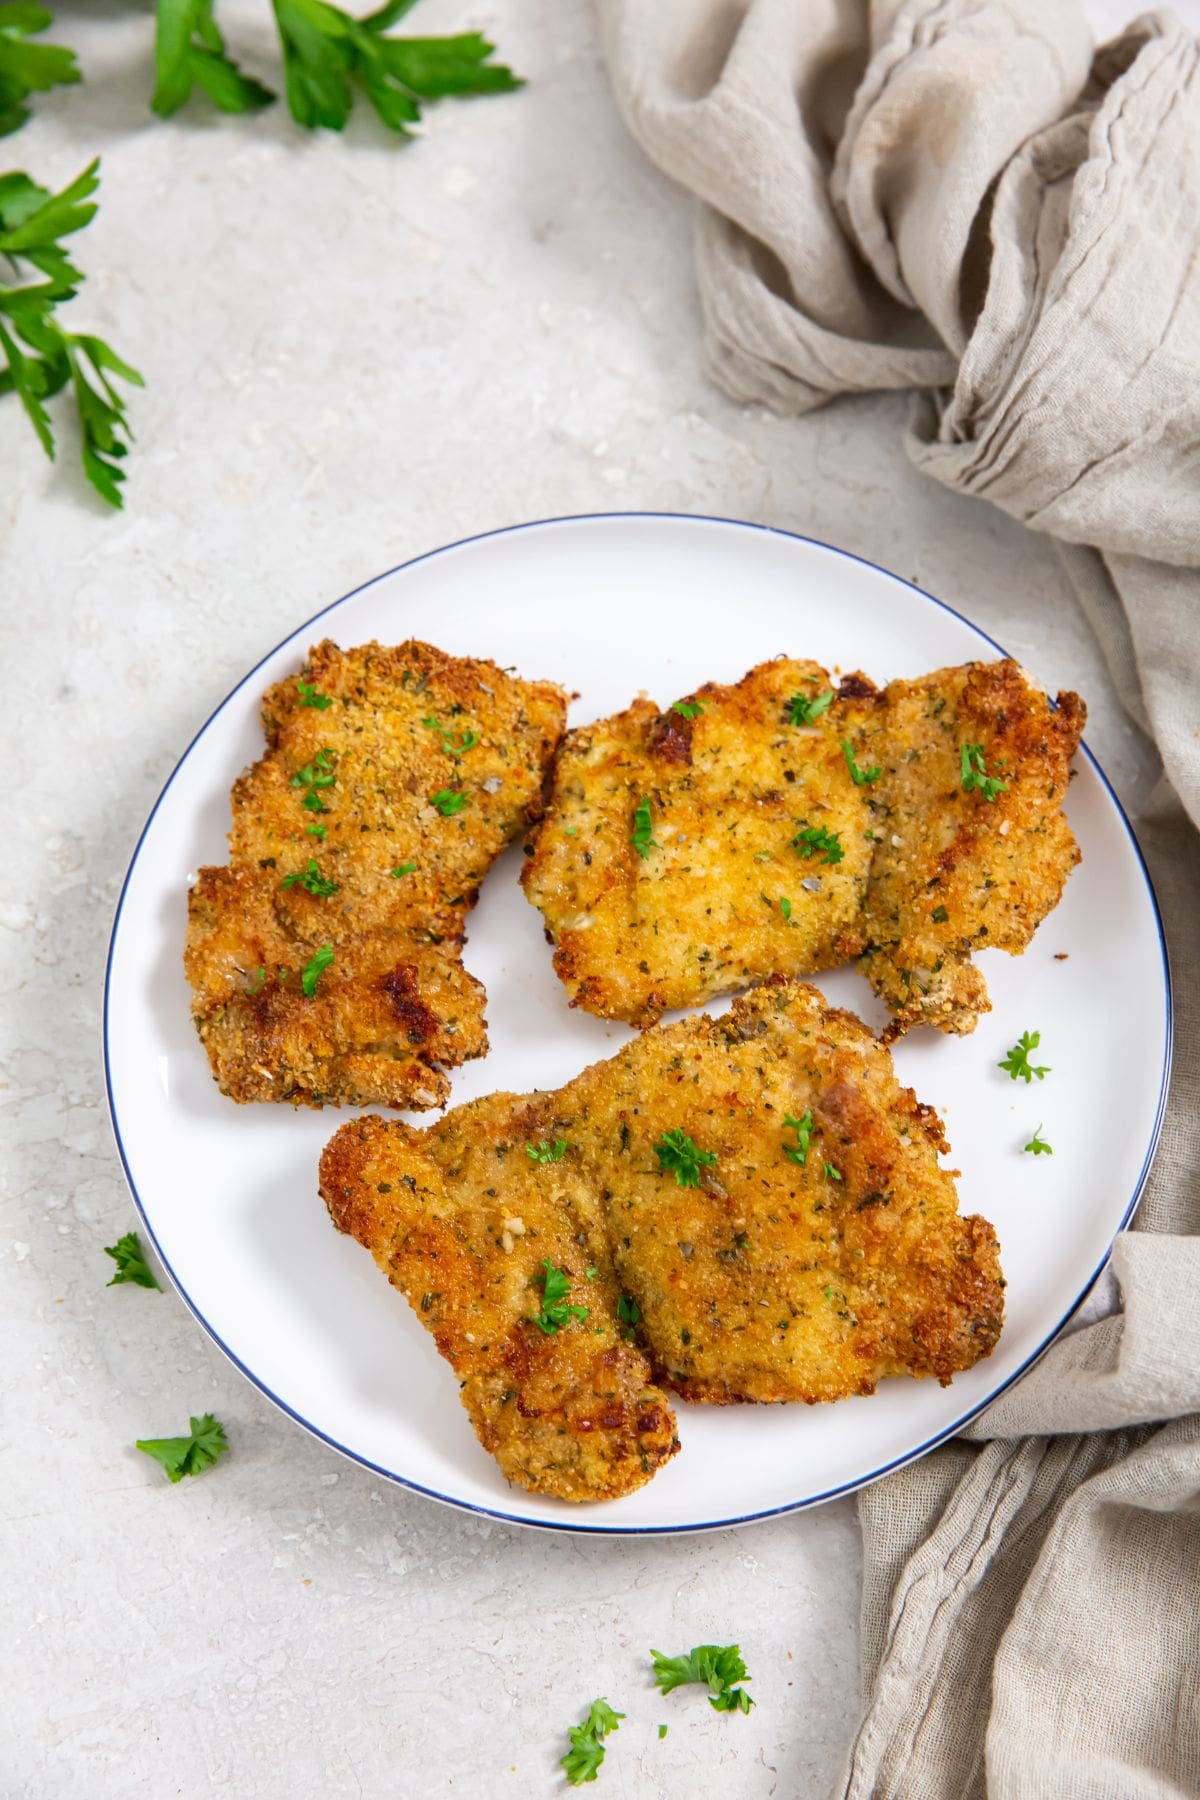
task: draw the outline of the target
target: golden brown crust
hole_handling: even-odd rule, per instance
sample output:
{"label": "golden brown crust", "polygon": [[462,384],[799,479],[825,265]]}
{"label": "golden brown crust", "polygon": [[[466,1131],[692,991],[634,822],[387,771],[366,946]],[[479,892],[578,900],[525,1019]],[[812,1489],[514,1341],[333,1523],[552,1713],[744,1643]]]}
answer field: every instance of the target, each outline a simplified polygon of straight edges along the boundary
{"label": "golden brown crust", "polygon": [[[865,970],[893,1013],[892,1036],[919,1022],[969,1032],[988,1003],[984,979],[968,958],[985,944],[1018,953],[1056,901],[1079,854],[1060,808],[1085,716],[1083,702],[1065,692],[1054,707],[1012,661],[966,665],[879,690],[861,672],[843,677],[829,706],[808,724],[791,725],[790,696],[833,693],[833,679],[816,664],[782,659],[757,666],[733,687],[708,685],[684,702],[684,713],[640,700],[623,713],[567,734],[560,747],[545,815],[533,836],[522,880],[555,945],[554,964],[575,1006],[644,1026],[669,1008],[691,1006],[774,973],[803,974],[866,956]],[[995,800],[962,785],[961,753],[978,745],[986,769],[1009,784]],[[633,843],[640,804],[648,799],[653,844],[643,857]],[[837,861],[803,837],[816,828],[837,839]]]}
{"label": "golden brown crust", "polygon": [[[222,1091],[234,1099],[430,1107],[449,1096],[445,1070],[486,1051],[482,987],[461,965],[465,918],[490,863],[538,812],[545,770],[565,723],[566,696],[552,684],[517,681],[487,661],[453,657],[419,642],[342,650],[328,640],[313,649],[303,670],[269,689],[262,704],[267,753],[234,783],[230,865],[201,869],[190,895],[185,967],[193,992],[192,1014]],[[323,944],[334,954],[311,997],[302,991],[302,971]],[[466,796],[463,810],[445,817],[430,801],[442,789]],[[301,681],[330,705],[303,704]],[[286,879],[316,870],[310,885]]]}
{"label": "golden brown crust", "polygon": [[[850,713],[838,697],[807,727],[788,723],[791,697],[832,693],[831,677],[816,663],[780,659],[757,667],[733,687],[708,683],[684,702],[692,717],[639,699],[626,712],[567,734],[557,758],[546,816],[521,875],[526,894],[542,912],[555,945],[554,964],[574,1003],[590,1012],[644,1026],[671,1008],[695,1005],[773,974],[805,974],[855,956],[866,940],[858,918],[870,855],[866,798],[847,777],[841,745]],[[648,800],[654,847],[643,857],[632,842],[638,806]],[[825,831],[837,838],[836,850],[792,847],[804,830]]]}
{"label": "golden brown crust", "polygon": [[[946,1146],[939,1118],[896,1081],[889,1054],[851,1014],[828,1007],[814,987],[780,979],[754,989],[725,1015],[657,1027],[553,1094],[491,1096],[456,1109],[425,1132],[368,1118],[342,1127],[322,1158],[321,1188],[336,1222],[368,1246],[455,1366],[476,1431],[512,1481],[569,1499],[608,1498],[641,1484],[676,1448],[663,1386],[697,1402],[822,1401],[871,1392],[881,1377],[904,1373],[946,1381],[990,1352],[1000,1332],[1004,1303],[994,1230],[981,1218],[959,1219],[953,1178],[937,1161]],[[543,1258],[568,1272],[571,1302],[589,1311],[547,1338],[532,1324]],[[654,1147],[676,1129],[713,1157],[695,1186],[680,1186]],[[561,1161],[536,1163],[526,1150],[564,1141]],[[617,1316],[620,1294],[634,1301],[636,1326]]]}
{"label": "golden brown crust", "polygon": [[[1087,711],[1075,693],[1059,693],[1056,704],[1031,685],[1014,661],[939,670],[919,680],[891,682],[863,731],[864,753],[884,770],[870,792],[873,825],[878,837],[865,899],[865,919],[871,943],[863,968],[893,1014],[890,1037],[920,1023],[946,1031],[969,1032],[989,1005],[983,975],[969,962],[973,949],[998,948],[1017,955],[1027,947],[1038,924],[1055,906],[1080,853],[1061,809]],[[990,801],[979,787],[963,785],[963,749],[974,746],[981,752],[986,775],[1006,784]]]}

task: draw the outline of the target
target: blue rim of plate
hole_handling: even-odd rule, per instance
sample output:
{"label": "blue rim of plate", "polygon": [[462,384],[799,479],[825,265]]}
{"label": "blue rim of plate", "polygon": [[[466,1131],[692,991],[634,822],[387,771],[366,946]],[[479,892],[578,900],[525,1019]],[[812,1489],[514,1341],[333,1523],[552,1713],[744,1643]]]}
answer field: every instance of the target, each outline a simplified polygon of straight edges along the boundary
{"label": "blue rim of plate", "polygon": [[[254,1373],[218,1334],[181,1283],[162,1250],[136,1186],[122,1136],[111,1079],[109,1041],[112,964],[126,895],[148,832],[177,774],[219,714],[290,639],[373,586],[433,558],[484,540],[576,523],[623,520],[669,520],[721,525],[796,541],[868,568],[955,618],[1000,656],[1009,655],[1000,644],[953,607],[882,566],[824,541],[778,527],[718,516],[657,511],[617,511],[549,517],[473,534],[412,558],[358,585],[293,629],[257,662],[210,714],[184,750],[158,796],[138,837],[117,903],[106,962],[103,1007],[103,1061],[109,1112],[119,1157],[138,1215],[175,1290],[214,1343],[255,1388],[312,1436],[351,1461],[399,1487],[451,1507],[506,1524],[549,1531],[612,1537],[675,1536],[732,1528],[800,1512],[853,1493],[914,1462],[954,1436],[1026,1374],[1052,1344],[1086,1298],[1110,1260],[1112,1244],[1051,1332],[1012,1375],[988,1396],[912,1450],[859,1477],[802,1500],[754,1512],[683,1525],[621,1525],[536,1518],[476,1504],[437,1491],[380,1466],[302,1417]],[[1164,989],[1164,1036],[1160,1087],[1154,1120],[1142,1166],[1113,1238],[1128,1226],[1143,1193],[1159,1141],[1169,1090],[1174,1044],[1174,1014],[1169,959],[1157,894],[1134,830],[1105,772],[1083,742],[1078,749],[1100,782],[1125,832],[1146,887],[1158,938]]]}

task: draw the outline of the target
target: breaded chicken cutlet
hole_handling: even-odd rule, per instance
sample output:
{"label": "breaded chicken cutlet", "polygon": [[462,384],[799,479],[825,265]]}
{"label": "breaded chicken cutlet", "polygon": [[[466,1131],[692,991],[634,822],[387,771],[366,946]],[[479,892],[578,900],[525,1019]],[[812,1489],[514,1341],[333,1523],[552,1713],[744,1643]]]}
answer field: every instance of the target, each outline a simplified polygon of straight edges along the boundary
{"label": "breaded chicken cutlet", "polygon": [[759,665],[733,686],[708,685],[662,712],[644,699],[615,717],[567,733],[558,753],[546,811],[529,844],[521,881],[543,916],[572,1005],[642,1027],[670,1008],[696,1005],[773,973],[806,974],[865,957],[864,970],[893,1013],[891,1036],[919,1022],[966,1033],[988,1006],[985,982],[969,961],[971,950],[990,945],[1019,953],[1058,898],[1079,853],[1060,809],[1086,712],[1078,696],[1064,692],[1053,705],[1010,660],[943,670],[880,690],[861,673],[836,682],[819,664],[782,659]]}
{"label": "breaded chicken cutlet", "polygon": [[829,1007],[815,988],[779,977],[741,997],[721,1019],[700,1016],[651,1030],[554,1093],[492,1095],[457,1108],[424,1132],[371,1116],[343,1125],[324,1150],[320,1187],[335,1223],[369,1249],[453,1366],[472,1425],[512,1483],[569,1500],[608,1499],[640,1487],[678,1447],[667,1390],[702,1403],[824,1401],[868,1393],[887,1375],[933,1376],[943,1383],[990,1353],[1001,1331],[1004,1297],[994,1230],[981,1217],[959,1218],[953,1177],[937,1161],[946,1147],[939,1118],[896,1080],[889,1053],[853,1015]]}
{"label": "breaded chicken cutlet", "polygon": [[537,814],[545,771],[565,723],[566,695],[553,684],[517,680],[487,661],[455,657],[418,642],[342,650],[328,640],[313,649],[304,668],[269,689],[262,704],[267,753],[233,784],[229,865],[202,868],[190,893],[185,962],[195,1023],[222,1092],[236,1100],[432,1107],[449,1096],[445,1069],[485,1053],[484,990],[462,965],[465,920],[489,865]]}

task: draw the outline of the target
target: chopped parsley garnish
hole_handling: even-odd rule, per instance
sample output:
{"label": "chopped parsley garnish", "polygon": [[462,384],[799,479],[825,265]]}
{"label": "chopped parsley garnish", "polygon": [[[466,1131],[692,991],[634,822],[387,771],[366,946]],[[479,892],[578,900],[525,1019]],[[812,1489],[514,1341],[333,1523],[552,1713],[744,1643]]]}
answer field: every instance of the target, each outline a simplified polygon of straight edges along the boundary
{"label": "chopped parsley garnish", "polygon": [[1023,1147],[1023,1151],[1038,1155],[1053,1155],[1052,1146],[1040,1136],[1042,1128],[1040,1122],[1030,1140]]}
{"label": "chopped parsley garnish", "polygon": [[948,922],[949,916],[947,909],[943,906],[939,905],[932,913],[932,921],[936,923],[944,923]]}
{"label": "chopped parsley garnish", "polygon": [[665,1723],[661,1723],[658,1727],[658,1736],[660,1740],[665,1739],[668,1733],[668,1727]]}
{"label": "chopped parsley garnish", "polygon": [[670,1694],[676,1687],[694,1683],[708,1687],[710,1705],[717,1711],[740,1711],[747,1714],[754,1703],[744,1689],[734,1685],[749,1678],[738,1644],[726,1646],[700,1645],[685,1655],[668,1657],[655,1650],[651,1650],[655,1681],[664,1694]]}
{"label": "chopped parsley garnish", "polygon": [[985,760],[982,746],[978,744],[963,744],[960,751],[961,784],[964,791],[978,791],[987,802],[994,802],[998,794],[1007,790],[1008,784],[998,778],[986,775]]}
{"label": "chopped parsley garnish", "polygon": [[805,826],[798,830],[792,840],[792,847],[805,857],[810,858],[820,851],[822,863],[835,864],[843,859],[844,853],[838,834],[823,827]]}
{"label": "chopped parsley garnish", "polygon": [[644,797],[639,803],[634,813],[634,825],[630,841],[637,854],[643,858],[648,857],[652,849],[662,848],[652,836],[653,826],[651,808],[649,799]]}
{"label": "chopped parsley garnish", "polygon": [[333,703],[331,697],[319,693],[314,685],[300,680],[296,683],[300,705],[322,711],[327,710]]}
{"label": "chopped parsley garnish", "polygon": [[792,904],[789,898],[785,896],[780,898],[779,905],[781,913],[786,922],[791,922],[792,916]]}
{"label": "chopped parsley garnish", "polygon": [[306,834],[314,837],[323,842],[326,838],[327,828],[324,824],[317,822],[306,825]]}
{"label": "chopped parsley garnish", "polygon": [[423,725],[437,732],[441,739],[441,747],[446,754],[454,758],[460,757],[479,743],[478,733],[471,729],[465,729],[457,735],[442,724],[435,715],[427,715],[420,721]]}
{"label": "chopped parsley garnish", "polygon": [[865,770],[858,765],[850,740],[841,740],[840,743],[848,770],[855,785],[870,785],[880,777],[882,770],[878,765]]}
{"label": "chopped parsley garnish", "polygon": [[327,898],[338,891],[340,884],[328,878],[322,877],[316,859],[309,859],[306,870],[299,872],[295,872],[284,877],[279,885],[285,889],[298,885],[316,897]]}
{"label": "chopped parsley garnish", "polygon": [[825,1161],[823,1166],[826,1179],[842,1182],[843,1177],[836,1167],[827,1161]]}
{"label": "chopped parsley garnish", "polygon": [[553,1141],[546,1141],[540,1145],[526,1144],[526,1155],[534,1162],[540,1164],[550,1164],[562,1161],[568,1148],[567,1140],[559,1138]]}
{"label": "chopped parsley garnish", "polygon": [[413,860],[402,864],[394,868],[390,871],[390,875],[394,878],[401,878],[416,871],[417,865]]}
{"label": "chopped parsley garnish", "polygon": [[293,787],[304,789],[302,804],[308,810],[320,813],[329,811],[319,798],[319,792],[334,785],[335,777],[332,771],[332,752],[326,748],[322,748],[312,762],[294,774],[289,785]]}
{"label": "chopped parsley garnish", "polygon": [[530,1319],[545,1335],[553,1335],[572,1318],[582,1323],[587,1320],[589,1308],[570,1305],[566,1303],[570,1288],[570,1279],[561,1269],[556,1269],[549,1259],[543,1259],[542,1273],[534,1276],[533,1281],[542,1287],[542,1305],[539,1313]]}
{"label": "chopped parsley garnish", "polygon": [[1029,1085],[1034,1079],[1042,1080],[1050,1070],[1050,1066],[1035,1066],[1030,1063],[1028,1054],[1038,1048],[1040,1041],[1040,1032],[1025,1032],[998,1065],[1008,1073],[1013,1080],[1022,1079]]}
{"label": "chopped parsley garnish", "polygon": [[245,995],[252,997],[260,993],[265,985],[266,977],[265,967],[260,965],[243,991]]}
{"label": "chopped parsley garnish", "polygon": [[313,997],[321,977],[334,961],[334,952],[331,945],[325,944],[318,949],[303,969],[301,976],[302,991],[306,997]]}
{"label": "chopped parsley garnish", "polygon": [[678,1128],[663,1134],[654,1148],[660,1164],[660,1173],[673,1173],[677,1184],[683,1187],[695,1187],[699,1185],[701,1167],[714,1165],[718,1160],[716,1154],[699,1148],[690,1136]]}
{"label": "chopped parsley garnish", "polygon": [[706,707],[707,701],[697,699],[692,701],[685,701],[681,700],[673,703],[671,710],[689,720],[693,719]]}
{"label": "chopped parsley garnish", "polygon": [[580,1725],[567,1728],[571,1749],[560,1759],[568,1784],[575,1786],[594,1781],[606,1754],[602,1740],[611,1732],[619,1729],[619,1721],[627,1716],[614,1710],[604,1698],[592,1702],[587,1718]]}
{"label": "chopped parsley garnish", "polygon": [[785,1115],[783,1128],[794,1130],[797,1135],[797,1145],[784,1147],[785,1157],[803,1167],[806,1163],[813,1126],[813,1117],[810,1109],[798,1119],[790,1115]]}
{"label": "chopped parsley garnish", "polygon": [[452,817],[463,811],[469,805],[469,795],[450,789],[442,789],[430,797],[430,804],[444,817]]}
{"label": "chopped parsley garnish", "polygon": [[172,1483],[177,1483],[185,1476],[197,1475],[213,1465],[229,1447],[223,1427],[210,1413],[200,1418],[190,1417],[190,1436],[152,1440],[136,1440],[136,1448],[158,1461]]}
{"label": "chopped parsley garnish", "polygon": [[792,697],[788,703],[789,713],[788,722],[794,726],[806,726],[811,724],[828,709],[834,698],[832,690],[827,689],[811,698],[798,693]]}
{"label": "chopped parsley garnish", "polygon": [[107,1286],[133,1283],[145,1288],[162,1291],[154,1274],[147,1263],[137,1232],[131,1232],[120,1237],[114,1246],[105,1247],[105,1254],[116,1262],[117,1269]]}
{"label": "chopped parsley garnish", "polygon": [[640,1306],[632,1296],[622,1293],[617,1301],[617,1318],[622,1327],[622,1335],[631,1342],[636,1336],[635,1328],[642,1316]]}

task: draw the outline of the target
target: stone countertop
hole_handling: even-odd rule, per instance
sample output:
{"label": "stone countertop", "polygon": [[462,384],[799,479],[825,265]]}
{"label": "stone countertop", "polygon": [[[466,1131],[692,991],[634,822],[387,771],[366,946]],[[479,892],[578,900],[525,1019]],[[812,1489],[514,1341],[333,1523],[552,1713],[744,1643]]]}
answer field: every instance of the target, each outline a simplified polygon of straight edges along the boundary
{"label": "stone countertop", "polygon": [[[82,484],[68,430],[56,468],[44,463],[14,400],[0,402],[0,572],[10,724],[9,874],[0,903],[6,1156],[0,1192],[0,1343],[8,1376],[3,1428],[5,1796],[477,1796],[556,1793],[564,1730],[599,1692],[629,1714],[601,1776],[611,1796],[805,1800],[826,1794],[855,1720],[859,1545],[851,1501],[733,1533],[648,1541],[587,1540],[496,1526],[392,1489],[305,1435],[240,1378],[172,1295],[107,1287],[105,1246],[135,1223],[108,1127],[97,1046],[104,954],[118,887],[143,818],[191,734],[250,664],[318,607],[375,573],[442,542],[528,517],[630,508],[725,514],[810,533],[887,565],[962,609],[1045,680],[1088,696],[1089,740],[1125,798],[1138,799],[1154,776],[1142,742],[1127,725],[1046,541],[917,477],[903,456],[904,397],[854,400],[796,422],[733,406],[707,384],[699,365],[686,207],[629,142],[610,102],[586,0],[506,0],[481,8],[428,0],[415,30],[484,27],[530,82],[520,95],[432,110],[423,142],[403,149],[358,118],[342,138],[301,134],[279,106],[254,120],[219,119],[199,105],[169,125],[149,114],[152,25],[138,8],[60,6],[58,34],[79,49],[87,84],[50,96],[0,159],[57,188],[100,152],[103,206],[77,248],[89,279],[74,312],[143,370],[125,514],[110,517]],[[748,1718],[715,1716],[695,1690],[664,1702],[649,1683],[645,1650],[738,1638],[759,1705]],[[208,1478],[171,1487],[133,1445],[211,1407],[227,1424],[234,1451]],[[264,76],[274,67],[264,0],[225,0],[221,16],[234,50]],[[1091,10],[1104,28],[1124,17],[1108,0]]]}

